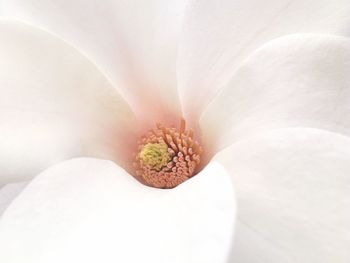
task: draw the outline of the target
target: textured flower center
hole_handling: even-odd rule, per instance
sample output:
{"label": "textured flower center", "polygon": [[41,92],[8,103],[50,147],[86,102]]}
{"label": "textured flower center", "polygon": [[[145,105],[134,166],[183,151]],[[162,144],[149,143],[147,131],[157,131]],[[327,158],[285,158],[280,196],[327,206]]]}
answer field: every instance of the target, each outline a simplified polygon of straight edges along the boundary
{"label": "textured flower center", "polygon": [[137,176],[141,177],[145,183],[151,186],[159,188],[172,188],[180,184],[194,175],[200,162],[200,157],[202,153],[202,149],[198,142],[194,138],[194,133],[192,129],[186,130],[185,121],[181,120],[179,130],[173,126],[169,127],[165,127],[160,124],[157,124],[155,129],[150,130],[146,135],[142,136],[138,144],[138,152],[135,157],[136,160],[134,164]]}
{"label": "textured flower center", "polygon": [[171,159],[171,155],[168,151],[168,145],[165,143],[149,143],[145,145],[144,145],[139,155],[141,161],[148,166],[153,169],[159,171],[168,164],[168,163]]}

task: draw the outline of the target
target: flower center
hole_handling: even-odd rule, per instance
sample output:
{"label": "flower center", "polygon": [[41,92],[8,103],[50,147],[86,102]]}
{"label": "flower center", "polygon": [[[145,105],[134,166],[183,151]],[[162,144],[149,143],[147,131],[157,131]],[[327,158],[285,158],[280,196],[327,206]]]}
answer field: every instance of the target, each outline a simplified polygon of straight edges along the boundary
{"label": "flower center", "polygon": [[163,143],[149,143],[144,146],[143,147],[139,155],[139,156],[141,160],[144,164],[149,166],[152,169],[159,171],[161,170],[161,168],[165,167],[171,159],[171,156],[169,152],[168,153],[168,148],[167,144]]}
{"label": "flower center", "polygon": [[157,124],[155,129],[150,130],[147,134],[141,137],[138,148],[138,154],[136,154],[134,166],[136,170],[136,175],[142,178],[145,183],[151,186],[159,188],[172,188],[180,184],[194,175],[200,162],[200,157],[202,153],[202,148],[196,140],[194,140],[194,133],[192,129],[186,130],[185,121],[181,120],[179,130],[173,126],[169,127],[165,127],[160,124]]}

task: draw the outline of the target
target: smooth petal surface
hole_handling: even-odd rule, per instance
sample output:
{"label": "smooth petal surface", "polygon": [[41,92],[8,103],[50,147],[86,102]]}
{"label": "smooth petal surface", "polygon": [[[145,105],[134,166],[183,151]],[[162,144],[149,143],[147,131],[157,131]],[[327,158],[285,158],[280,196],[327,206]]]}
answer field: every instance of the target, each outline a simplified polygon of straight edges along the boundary
{"label": "smooth petal surface", "polygon": [[350,261],[349,245],[350,241],[350,191],[350,139],[346,136],[316,129],[298,128],[290,128],[276,130],[235,144],[221,152],[215,159],[223,164],[228,171],[232,174],[237,194],[238,216],[239,221],[235,239],[235,248],[232,254],[232,262],[244,263],[248,262],[261,263],[269,262],[274,263],[296,262],[303,263],[317,262],[328,263],[346,263]]}
{"label": "smooth petal surface", "polygon": [[254,0],[220,0],[216,1],[206,0],[192,0],[185,17],[184,24],[184,31],[180,42],[178,68],[180,98],[186,115],[198,116],[212,98],[232,76],[243,60],[259,47],[268,41],[288,34],[305,33],[317,33],[349,35],[350,31],[349,22],[350,4],[349,0],[268,0],[264,1]]}
{"label": "smooth petal surface", "polygon": [[79,155],[90,155],[106,157],[119,160],[124,165],[124,160],[120,157],[125,155],[122,145],[127,142],[125,132],[132,136],[133,115],[127,105],[118,95],[103,75],[83,56],[73,48],[59,39],[41,30],[23,24],[4,21],[0,21],[0,170],[0,185],[4,183],[19,180],[25,180],[30,178],[56,162]]}
{"label": "smooth petal surface", "polygon": [[164,190],[147,187],[140,184],[132,177],[112,162],[86,158],[81,158],[64,162],[47,170],[35,178],[5,212],[0,224],[0,234],[1,260],[8,263],[15,262],[35,263],[58,262],[176,262],[182,263],[207,262],[226,262],[232,243],[235,203],[230,178],[221,165],[215,162],[211,163],[197,176],[172,190]]}
{"label": "smooth petal surface", "polygon": [[350,135],[350,42],[349,38],[305,34],[289,36],[274,40],[259,49],[243,63],[230,82],[206,109],[200,120],[206,141],[211,143],[215,149],[220,149],[247,136],[259,133],[269,129],[296,126],[301,126],[325,129]]}
{"label": "smooth petal surface", "polygon": [[281,249],[279,245],[274,241],[267,238],[259,232],[259,230],[244,223],[238,220],[235,226],[235,247],[232,251],[231,259],[230,263],[244,263],[248,262],[257,263],[264,263],[268,262],[275,263],[295,263],[295,257],[290,255],[289,253]]}
{"label": "smooth petal surface", "polygon": [[161,0],[143,1],[134,0],[124,1],[109,0],[105,1],[65,0],[58,1],[36,0],[4,0],[0,9],[3,16],[26,21],[44,28],[56,34],[79,49],[98,65],[137,113],[141,120],[150,119],[152,123],[166,119],[173,114],[179,116],[180,108],[176,86],[175,62],[177,51],[177,35],[182,23],[182,15],[185,1],[165,1]]}
{"label": "smooth petal surface", "polygon": [[26,186],[29,183],[27,182],[17,182],[19,183],[14,183],[8,184],[1,188],[0,189],[0,219],[2,214],[9,205],[22,191]]}

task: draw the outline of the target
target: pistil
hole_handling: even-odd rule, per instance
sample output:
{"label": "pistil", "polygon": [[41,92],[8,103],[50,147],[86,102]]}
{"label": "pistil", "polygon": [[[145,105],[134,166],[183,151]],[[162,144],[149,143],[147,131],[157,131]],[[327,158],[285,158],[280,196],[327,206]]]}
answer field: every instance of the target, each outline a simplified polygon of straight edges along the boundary
{"label": "pistil", "polygon": [[159,188],[172,188],[180,184],[195,175],[197,169],[200,162],[200,158],[202,153],[202,148],[194,138],[194,133],[192,129],[186,130],[185,120],[181,120],[179,129],[175,128],[174,126],[166,127],[158,123],[155,129],[150,130],[146,135],[142,136],[139,142],[138,151],[134,165],[137,175],[148,185]]}

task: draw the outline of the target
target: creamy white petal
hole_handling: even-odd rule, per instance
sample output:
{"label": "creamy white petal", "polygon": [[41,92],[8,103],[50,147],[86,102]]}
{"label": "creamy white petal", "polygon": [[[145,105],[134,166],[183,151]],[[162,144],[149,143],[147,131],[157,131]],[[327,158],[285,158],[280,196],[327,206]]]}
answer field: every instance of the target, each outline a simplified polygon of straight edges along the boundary
{"label": "creamy white petal", "polygon": [[302,128],[287,128],[273,131],[235,144],[220,153],[215,159],[222,163],[233,176],[237,198],[239,224],[235,239],[236,249],[233,250],[233,262],[243,263],[248,262],[261,263],[265,262],[278,263],[293,262],[308,263],[313,262],[334,263],[346,263],[350,261],[349,245],[350,241],[350,191],[350,139],[346,136],[316,129]]}
{"label": "creamy white petal", "polygon": [[330,130],[350,135],[350,42],[349,38],[306,34],[288,36],[272,41],[259,49],[243,63],[230,82],[206,109],[201,118],[201,123],[205,138],[218,148],[224,147],[244,137],[270,129],[294,126],[303,126]]}
{"label": "creamy white petal", "polygon": [[22,182],[8,184],[0,188],[0,219],[2,214],[9,205],[22,191],[27,185],[29,183],[26,181]]}
{"label": "creamy white petal", "polygon": [[143,1],[134,0],[124,1],[109,0],[105,1],[66,0],[60,1],[34,0],[4,0],[2,6],[2,16],[23,20],[44,28],[60,36],[83,52],[103,70],[124,97],[140,116],[141,120],[150,119],[154,122],[158,120],[167,119],[173,114],[179,116],[180,109],[176,85],[175,63],[177,51],[177,36],[180,29],[185,1],[165,1],[161,0]]}
{"label": "creamy white petal", "polygon": [[24,180],[30,178],[56,162],[79,155],[90,155],[101,156],[119,160],[124,166],[124,152],[120,151],[122,145],[127,143],[125,131],[131,134],[133,115],[127,105],[120,97],[106,79],[93,64],[73,48],[59,39],[39,29],[19,23],[0,21],[0,185],[9,181]]}
{"label": "creamy white petal", "polygon": [[201,111],[219,90],[230,79],[241,62],[257,48],[269,40],[289,34],[304,33],[319,33],[349,35],[350,11],[350,2],[346,0],[267,0],[263,1],[257,0],[220,0],[216,1],[206,0],[193,0],[188,9],[184,24],[184,33],[180,42],[178,68],[180,98],[186,114],[199,114]]}
{"label": "creamy white petal", "polygon": [[197,176],[172,190],[155,189],[142,185],[114,163],[97,159],[81,158],[64,162],[50,168],[35,178],[5,212],[0,223],[1,260],[8,263],[73,262],[175,262],[183,263],[204,262],[226,262],[232,243],[235,208],[234,196],[230,177],[219,163],[213,161]]}
{"label": "creamy white petal", "polygon": [[280,248],[274,241],[267,238],[261,235],[255,228],[248,225],[244,223],[239,220],[237,220],[235,227],[235,238],[236,236],[235,246],[232,252],[229,263],[244,263],[248,262],[257,263],[295,263],[295,260],[289,254],[282,250]]}

